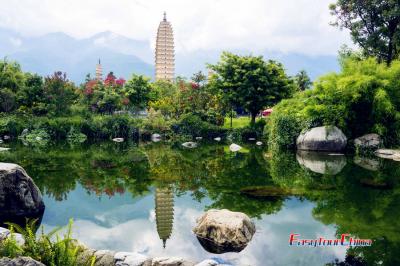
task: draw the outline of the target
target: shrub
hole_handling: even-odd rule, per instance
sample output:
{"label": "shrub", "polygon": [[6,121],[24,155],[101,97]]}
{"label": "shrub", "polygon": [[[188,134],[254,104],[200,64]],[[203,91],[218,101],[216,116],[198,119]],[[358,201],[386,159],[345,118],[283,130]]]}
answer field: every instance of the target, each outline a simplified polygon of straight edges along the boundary
{"label": "shrub", "polygon": [[352,139],[368,133],[377,133],[382,135],[386,144],[393,145],[399,144],[400,122],[400,84],[398,80],[400,73],[400,61],[394,61],[391,66],[377,63],[375,59],[357,60],[350,58],[343,60],[342,71],[338,74],[329,74],[320,78],[314,85],[314,89],[296,94],[292,99],[284,100],[274,107],[274,111],[270,117],[268,127],[269,143],[277,147],[293,147],[295,143],[295,137],[303,130],[311,127],[329,125],[334,125],[342,129],[348,138]]}
{"label": "shrub", "polygon": [[199,136],[210,139],[217,137],[221,137],[226,135],[227,130],[202,120],[200,117],[192,114],[186,114],[182,115],[181,119],[176,123],[172,126],[174,132],[178,134],[186,135],[190,135],[193,137],[197,137]]}
{"label": "shrub", "polygon": [[[65,234],[63,238],[62,238],[55,234],[62,228],[56,228],[46,235],[43,229],[37,238],[35,231],[37,227],[36,224],[38,220],[29,220],[24,228],[16,224],[9,223],[11,231],[11,237],[4,241],[0,245],[0,255],[12,258],[19,256],[28,256],[46,265],[53,266],[61,265],[66,266],[86,265],[93,264],[94,260],[92,256],[89,261],[85,262],[78,261],[79,253],[83,251],[82,247],[78,245],[76,240],[71,237],[72,233],[72,220],[70,221]],[[15,241],[14,232],[13,234],[14,229],[21,234],[24,240],[24,244],[22,246]]]}

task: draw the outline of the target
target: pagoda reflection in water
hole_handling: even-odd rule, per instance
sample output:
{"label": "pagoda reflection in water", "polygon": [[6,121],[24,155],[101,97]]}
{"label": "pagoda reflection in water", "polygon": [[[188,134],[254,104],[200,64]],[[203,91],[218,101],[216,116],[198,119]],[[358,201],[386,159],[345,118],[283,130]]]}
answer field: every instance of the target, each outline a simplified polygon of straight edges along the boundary
{"label": "pagoda reflection in water", "polygon": [[157,229],[160,238],[163,242],[163,247],[166,248],[166,242],[171,236],[173,227],[174,213],[174,198],[173,189],[171,185],[164,187],[160,188],[156,188],[155,197],[155,209]]}

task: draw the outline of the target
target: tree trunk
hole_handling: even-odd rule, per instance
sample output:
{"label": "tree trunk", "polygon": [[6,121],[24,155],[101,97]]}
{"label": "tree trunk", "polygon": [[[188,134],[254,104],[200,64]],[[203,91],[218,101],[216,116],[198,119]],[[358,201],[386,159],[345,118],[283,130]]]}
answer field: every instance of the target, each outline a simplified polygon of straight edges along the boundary
{"label": "tree trunk", "polygon": [[254,125],[256,120],[256,115],[257,117],[258,112],[251,112],[251,120],[250,125]]}

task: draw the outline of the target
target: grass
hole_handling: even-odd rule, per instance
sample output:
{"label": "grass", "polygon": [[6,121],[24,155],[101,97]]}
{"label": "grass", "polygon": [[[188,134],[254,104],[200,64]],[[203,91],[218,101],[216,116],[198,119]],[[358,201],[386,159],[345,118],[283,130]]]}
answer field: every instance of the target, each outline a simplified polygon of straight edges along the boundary
{"label": "grass", "polygon": [[[240,116],[242,117],[237,117],[232,119],[232,129],[239,128],[245,127],[249,125],[251,120],[250,117],[246,116]],[[230,119],[229,117],[225,117],[224,128],[230,129],[231,128]]]}

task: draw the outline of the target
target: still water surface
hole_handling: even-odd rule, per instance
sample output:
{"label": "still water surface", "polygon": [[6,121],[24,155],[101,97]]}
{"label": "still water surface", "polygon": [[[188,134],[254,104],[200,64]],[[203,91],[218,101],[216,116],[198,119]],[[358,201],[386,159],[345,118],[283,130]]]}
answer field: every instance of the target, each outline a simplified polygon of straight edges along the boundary
{"label": "still water surface", "polygon": [[[63,143],[33,147],[15,143],[5,144],[12,150],[0,153],[0,161],[17,163],[24,167],[42,191],[46,207],[42,222],[46,230],[67,224],[70,218],[74,218],[74,236],[92,248],[125,251],[134,251],[151,256],[177,256],[198,261],[209,258],[218,258],[233,265],[323,265],[334,262],[355,259],[369,265],[400,265],[398,254],[400,250],[400,164],[392,161],[347,156],[285,153],[272,153],[249,144],[245,153],[231,154],[225,144],[215,145],[203,144],[198,148],[189,150],[170,144],[140,144],[103,142],[73,146]],[[197,218],[210,208],[225,208],[246,213],[255,221],[257,231],[249,245],[241,253],[212,254],[204,250],[192,232]],[[335,238],[344,233],[349,233],[356,237],[374,239],[374,244],[370,247],[347,249],[343,247],[289,247],[288,242],[290,233],[299,233],[301,237],[314,239],[318,237]]]}

